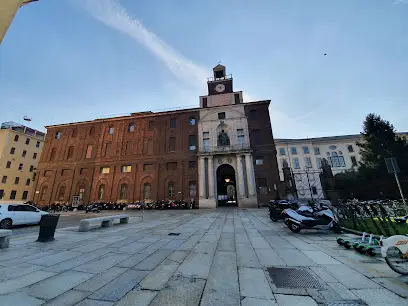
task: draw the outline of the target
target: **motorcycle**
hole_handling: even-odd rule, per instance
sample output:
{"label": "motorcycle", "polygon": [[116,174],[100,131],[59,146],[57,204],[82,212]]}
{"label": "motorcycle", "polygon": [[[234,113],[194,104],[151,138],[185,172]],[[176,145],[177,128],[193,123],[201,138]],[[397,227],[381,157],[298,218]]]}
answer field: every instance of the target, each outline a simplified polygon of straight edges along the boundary
{"label": "motorcycle", "polygon": [[280,219],[284,219],[284,215],[281,213],[286,209],[290,208],[294,209],[298,208],[298,207],[297,203],[292,203],[286,200],[280,200],[274,201],[276,200],[271,200],[269,203],[269,214],[270,218],[273,222],[277,222]]}
{"label": "motorcycle", "polygon": [[99,213],[101,211],[99,207],[99,205],[95,204],[94,205],[92,204],[87,206],[86,205],[86,209],[85,213],[91,212],[95,213]]}
{"label": "motorcycle", "polygon": [[322,208],[318,209],[314,207],[306,206],[302,206],[296,210],[290,209],[286,209],[282,212],[284,215],[284,222],[292,232],[298,233],[303,229],[330,229],[336,232],[340,232],[340,227],[338,223],[336,218],[331,210],[326,206],[322,206]]}

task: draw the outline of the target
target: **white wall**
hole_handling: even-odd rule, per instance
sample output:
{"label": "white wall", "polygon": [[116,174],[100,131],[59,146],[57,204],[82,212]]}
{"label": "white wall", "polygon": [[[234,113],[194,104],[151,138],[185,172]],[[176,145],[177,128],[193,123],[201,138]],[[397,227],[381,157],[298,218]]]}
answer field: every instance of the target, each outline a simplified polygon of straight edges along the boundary
{"label": "white wall", "polygon": [[[249,144],[249,136],[247,120],[245,114],[244,105],[239,104],[235,105],[222,106],[214,108],[204,108],[200,110],[200,118],[198,126],[199,140],[199,149],[203,149],[203,132],[209,132],[210,144],[211,148],[217,146],[217,142],[218,138],[220,121],[223,121],[226,126],[224,129],[229,136],[231,145],[238,145],[237,133],[237,129],[243,129],[244,133],[244,142]],[[225,112],[225,119],[218,119],[218,113]]]}

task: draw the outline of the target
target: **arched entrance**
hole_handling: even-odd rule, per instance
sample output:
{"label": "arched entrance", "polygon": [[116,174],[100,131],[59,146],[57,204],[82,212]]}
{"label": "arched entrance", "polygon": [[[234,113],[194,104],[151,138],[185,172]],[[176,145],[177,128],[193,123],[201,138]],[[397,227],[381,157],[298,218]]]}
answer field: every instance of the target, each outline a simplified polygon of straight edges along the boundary
{"label": "arched entrance", "polygon": [[216,173],[217,177],[217,200],[218,206],[237,206],[237,201],[236,180],[235,171],[232,165],[224,164],[219,166]]}

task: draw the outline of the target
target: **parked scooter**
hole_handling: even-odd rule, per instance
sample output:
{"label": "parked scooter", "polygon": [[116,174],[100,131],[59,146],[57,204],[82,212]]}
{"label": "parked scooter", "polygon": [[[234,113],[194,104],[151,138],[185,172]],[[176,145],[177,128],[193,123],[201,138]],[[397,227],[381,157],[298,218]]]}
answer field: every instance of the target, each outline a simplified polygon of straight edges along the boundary
{"label": "parked scooter", "polygon": [[270,219],[274,222],[276,222],[280,219],[284,219],[284,215],[282,213],[284,210],[289,208],[296,209],[299,207],[297,203],[285,200],[271,200],[269,203],[269,213]]}
{"label": "parked scooter", "polygon": [[87,212],[99,213],[101,211],[98,204],[92,204],[87,206],[86,207],[86,211],[84,212],[89,213]]}
{"label": "parked scooter", "polygon": [[303,229],[330,229],[336,232],[340,232],[340,227],[332,211],[328,207],[323,205],[321,209],[309,206],[301,206],[298,210],[288,209],[284,210],[284,222],[292,232],[298,233]]}

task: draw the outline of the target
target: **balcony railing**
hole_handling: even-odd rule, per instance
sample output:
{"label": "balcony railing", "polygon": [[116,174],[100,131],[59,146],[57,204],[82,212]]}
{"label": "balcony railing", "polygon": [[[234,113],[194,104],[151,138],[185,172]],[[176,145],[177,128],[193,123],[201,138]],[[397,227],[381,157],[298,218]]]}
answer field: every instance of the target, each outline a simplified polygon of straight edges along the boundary
{"label": "balcony railing", "polygon": [[251,150],[250,144],[248,143],[244,143],[242,144],[227,145],[213,146],[207,146],[201,147],[198,149],[198,153],[201,154],[210,153],[217,154],[237,152],[247,151]]}

